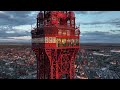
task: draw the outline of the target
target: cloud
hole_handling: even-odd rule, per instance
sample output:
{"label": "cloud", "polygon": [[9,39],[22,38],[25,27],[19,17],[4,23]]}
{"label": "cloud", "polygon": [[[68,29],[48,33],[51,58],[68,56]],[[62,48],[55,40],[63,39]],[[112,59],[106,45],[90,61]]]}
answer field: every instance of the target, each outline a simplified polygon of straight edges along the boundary
{"label": "cloud", "polygon": [[[97,19],[93,18],[107,12],[109,11],[75,11],[76,14],[82,14],[79,16],[81,16],[78,20],[82,19],[84,20],[80,22],[81,26],[86,28],[82,28],[81,31],[83,29],[87,31],[88,30],[95,31],[93,32],[82,32],[81,34],[81,41],[84,42],[120,42],[120,36],[118,32],[120,31],[119,29],[120,27],[120,17],[111,19],[110,17],[108,21],[106,18],[106,20],[98,18],[98,16]],[[26,39],[27,41],[29,36],[30,37],[31,36],[30,32],[31,30],[30,25],[36,24],[36,16],[38,12],[39,11],[0,11],[0,40],[3,40],[1,41],[8,39],[8,41],[11,40],[20,40],[22,41]],[[110,29],[105,32],[102,32],[104,28],[106,29]],[[83,15],[84,16],[86,15],[88,17],[82,18]],[[112,28],[114,26],[117,28]],[[97,31],[98,29],[102,31]],[[86,20],[83,19],[88,18]],[[89,23],[88,21],[89,18]],[[106,15],[108,14],[104,14]],[[92,17],[93,15],[94,17]]]}
{"label": "cloud", "polygon": [[120,32],[120,30],[109,30],[112,32]]}
{"label": "cloud", "polygon": [[75,11],[76,14],[102,14],[105,13],[110,11]]}
{"label": "cloud", "polygon": [[79,24],[86,25],[90,25],[103,24],[110,24],[110,22],[108,22],[104,21],[104,22],[99,21],[96,21],[92,22],[82,22]]}
{"label": "cloud", "polygon": [[21,36],[19,37],[9,37],[9,39],[13,39],[20,40],[31,40],[31,36]]}
{"label": "cloud", "polygon": [[88,43],[86,42],[90,43],[88,42],[99,43],[120,43],[120,34],[113,34],[109,32],[104,32],[97,31],[93,32],[86,32],[82,33],[81,40],[81,42],[85,42]]}
{"label": "cloud", "polygon": [[120,28],[120,18],[117,18],[113,19],[108,21],[108,22],[113,25],[114,25],[119,28]]}
{"label": "cloud", "polygon": [[[114,29],[116,32],[119,28],[120,30],[120,18],[116,18],[112,20],[110,19],[106,21],[98,21],[84,22],[77,22],[81,24],[80,25],[83,27],[86,28],[90,27],[88,28],[95,28],[96,30],[102,28],[101,29],[101,30],[106,29],[110,31],[112,29]],[[96,29],[96,28],[97,28],[98,29]]]}
{"label": "cloud", "polygon": [[[4,39],[9,39],[9,40],[11,39],[9,38],[14,39],[14,38],[11,38],[12,37],[25,37],[22,39],[26,39],[26,36],[31,36],[30,31],[32,30],[28,30],[32,28],[29,28],[31,24],[35,24],[36,22],[36,16],[38,12],[39,11],[0,11],[0,37],[1,41],[6,40]],[[16,39],[20,39],[18,38],[16,38]]]}
{"label": "cloud", "polygon": [[9,25],[13,26],[22,25],[34,24],[35,23],[35,19],[37,18],[33,17],[38,13],[34,13],[31,11],[2,11],[4,12],[0,13],[0,25]]}
{"label": "cloud", "polygon": [[24,36],[28,36],[29,35],[30,36],[31,35],[30,32],[26,31],[19,31],[15,29],[14,29],[10,31],[9,28],[7,29],[0,29],[0,37],[5,37],[3,38],[8,37],[15,37]]}

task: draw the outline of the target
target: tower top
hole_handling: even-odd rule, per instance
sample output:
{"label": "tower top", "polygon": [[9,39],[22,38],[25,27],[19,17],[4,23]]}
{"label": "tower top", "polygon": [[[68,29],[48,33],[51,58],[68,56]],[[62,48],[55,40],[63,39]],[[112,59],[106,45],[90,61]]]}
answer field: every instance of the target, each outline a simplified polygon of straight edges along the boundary
{"label": "tower top", "polygon": [[75,28],[75,13],[72,11],[43,11],[45,12],[40,11],[37,16],[37,19],[42,20],[40,21],[42,25],[43,24],[45,26],[52,26],[50,25],[55,26],[59,26],[63,25],[61,26],[71,27]]}

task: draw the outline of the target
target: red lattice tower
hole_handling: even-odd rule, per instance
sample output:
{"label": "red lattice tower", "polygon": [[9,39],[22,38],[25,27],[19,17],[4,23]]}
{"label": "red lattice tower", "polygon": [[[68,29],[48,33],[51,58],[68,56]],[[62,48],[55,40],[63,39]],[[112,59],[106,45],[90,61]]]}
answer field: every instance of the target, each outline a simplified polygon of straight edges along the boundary
{"label": "red lattice tower", "polygon": [[75,16],[74,12],[70,11],[46,11],[42,12],[41,10],[37,16],[37,27],[35,28],[31,31],[32,37],[32,48],[36,55],[37,59],[37,78],[40,79],[60,79],[64,78],[68,79],[72,79],[74,78],[74,74],[75,72],[74,67],[76,55],[80,47],[79,38],[80,40],[80,32],[79,27],[75,27]]}

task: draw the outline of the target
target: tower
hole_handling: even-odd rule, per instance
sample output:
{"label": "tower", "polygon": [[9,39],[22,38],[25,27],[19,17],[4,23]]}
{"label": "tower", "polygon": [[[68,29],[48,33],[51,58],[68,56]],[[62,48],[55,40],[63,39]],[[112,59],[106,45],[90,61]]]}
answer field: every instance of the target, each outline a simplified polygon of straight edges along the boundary
{"label": "tower", "polygon": [[32,49],[34,52],[36,56],[37,60],[37,78],[40,79],[60,79],[64,78],[68,79],[72,79],[74,78],[74,74],[75,72],[74,67],[76,55],[80,47],[79,38],[80,40],[80,32],[79,28],[75,26],[75,16],[74,12],[70,11],[40,11],[37,16],[37,27],[35,28],[31,31],[32,37]]}

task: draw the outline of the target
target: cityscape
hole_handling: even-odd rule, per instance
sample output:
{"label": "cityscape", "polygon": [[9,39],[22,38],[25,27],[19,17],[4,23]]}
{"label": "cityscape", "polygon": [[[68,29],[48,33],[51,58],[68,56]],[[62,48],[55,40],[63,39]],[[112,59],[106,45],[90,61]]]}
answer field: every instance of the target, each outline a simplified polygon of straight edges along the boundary
{"label": "cityscape", "polygon": [[82,51],[81,49],[77,56],[78,57],[76,61],[76,78],[80,79],[84,78],[85,79],[120,79],[120,47],[115,45],[116,46],[108,45],[97,45],[99,44],[93,45],[94,44],[86,46],[83,45]]}
{"label": "cityscape", "polygon": [[[9,45],[1,45],[0,48],[0,79],[35,79],[36,77],[36,61],[35,56],[30,47],[30,45],[11,45],[7,46]],[[8,46],[12,46],[10,47]]]}
{"label": "cityscape", "polygon": [[[83,44],[82,43],[81,48],[77,54],[75,62],[75,79],[120,79],[120,48],[119,44],[115,45],[103,44],[100,45],[96,44]],[[36,65],[37,59],[36,61],[35,55],[32,50],[30,45],[26,44],[27,45],[22,44],[20,45],[0,45],[0,79],[37,79],[37,63]]]}

